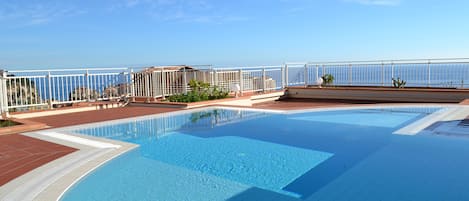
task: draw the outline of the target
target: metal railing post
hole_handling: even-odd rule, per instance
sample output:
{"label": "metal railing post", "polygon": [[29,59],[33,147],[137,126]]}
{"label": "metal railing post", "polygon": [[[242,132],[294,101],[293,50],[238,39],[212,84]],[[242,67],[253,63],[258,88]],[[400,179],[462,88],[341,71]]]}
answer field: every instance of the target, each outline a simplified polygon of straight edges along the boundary
{"label": "metal railing post", "polygon": [[308,77],[308,68],[307,70],[308,65],[306,63],[304,66],[304,84],[306,88],[308,85],[308,81],[307,83]]}
{"label": "metal railing post", "polygon": [[214,84],[214,71],[211,69],[209,73],[210,85],[211,86],[215,85]]}
{"label": "metal railing post", "polygon": [[132,102],[135,102],[135,75],[133,69],[134,68],[130,68],[130,73],[129,71],[130,75],[129,74],[130,78],[130,83],[128,83],[130,88],[130,94],[132,98]]}
{"label": "metal railing post", "polygon": [[385,75],[384,68],[384,64],[382,61],[381,66],[381,85],[384,86],[384,76],[385,78],[384,73]]}
{"label": "metal railing post", "polygon": [[350,86],[351,86],[353,82],[352,75],[352,64],[349,64],[349,74],[348,72],[349,81],[348,81]]}
{"label": "metal railing post", "polygon": [[243,95],[244,87],[243,72],[241,68],[239,71],[239,75],[240,83],[239,81],[240,85],[240,96],[241,96]]}
{"label": "metal railing post", "polygon": [[151,71],[150,73],[149,71],[150,81],[150,94],[153,102],[156,102],[157,98],[157,90],[156,88],[157,84],[156,86],[157,81],[156,81],[157,79],[155,71]]}
{"label": "metal railing post", "polygon": [[326,73],[325,66],[326,65],[322,64],[322,75],[323,77]]}
{"label": "metal railing post", "polygon": [[283,66],[281,66],[280,69],[281,77],[280,75],[281,79],[281,86],[283,90],[285,87],[285,72]]}
{"label": "metal railing post", "polygon": [[5,109],[5,97],[7,97],[7,94],[5,90],[4,89],[5,84],[6,86],[6,82],[4,82],[4,79],[5,75],[4,71],[1,71],[0,84],[0,92],[1,96],[0,103],[0,120],[1,118],[2,120]]}
{"label": "metal railing post", "polygon": [[431,69],[430,64],[431,66],[431,62],[429,59],[427,66],[427,77],[428,75],[427,80],[427,87],[430,87],[431,83]]}
{"label": "metal railing post", "polygon": [[264,94],[266,90],[266,74],[265,67],[263,67],[262,70],[262,90]]}
{"label": "metal railing post", "polygon": [[214,72],[214,84],[215,86],[219,86],[218,79],[218,72],[216,69]]}
{"label": "metal railing post", "polygon": [[162,100],[165,100],[165,96],[166,80],[166,75],[165,75],[166,73],[164,72],[164,68],[161,68],[161,79],[162,83],[161,84],[161,88]]}
{"label": "metal railing post", "polygon": [[316,65],[316,78],[315,78],[318,83],[319,77],[319,65]]}
{"label": "metal railing post", "polygon": [[150,96],[151,98],[150,89],[151,82],[150,77],[150,72],[145,72],[144,77],[144,82],[145,90],[144,88],[145,92],[146,102],[150,102]]}
{"label": "metal railing post", "polygon": [[187,80],[187,76],[185,67],[184,66],[183,73],[183,84],[182,82],[183,86],[183,93],[186,94],[187,92],[187,84],[188,86]]}
{"label": "metal railing post", "polygon": [[284,69],[285,67],[285,74],[284,72],[285,76],[285,88],[289,86],[288,70],[288,64],[285,64]]}
{"label": "metal railing post", "polygon": [[91,83],[90,82],[89,71],[90,70],[86,69],[85,78],[87,80],[87,84],[85,90],[86,90],[86,94],[87,98],[86,98],[89,103],[91,99],[91,85],[90,87]]}
{"label": "metal railing post", "polygon": [[[391,78],[394,79],[394,64],[395,63],[391,62]],[[393,82],[391,79],[391,86],[393,86]]]}
{"label": "metal railing post", "polygon": [[53,108],[53,104],[52,89],[52,82],[51,82],[52,80],[50,71],[49,70],[47,75],[48,83],[48,88],[49,102],[48,100],[49,109],[52,109]]}
{"label": "metal railing post", "polygon": [[8,98],[7,83],[7,73],[6,71],[2,71],[1,84],[2,97],[1,104],[0,113],[2,116],[9,117],[9,111]]}

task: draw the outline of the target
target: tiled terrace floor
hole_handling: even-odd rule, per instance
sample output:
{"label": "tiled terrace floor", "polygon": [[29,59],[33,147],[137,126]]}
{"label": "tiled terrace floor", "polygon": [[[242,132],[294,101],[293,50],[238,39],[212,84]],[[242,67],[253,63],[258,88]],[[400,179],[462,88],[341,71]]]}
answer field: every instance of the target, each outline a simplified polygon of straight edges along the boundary
{"label": "tiled terrace floor", "polygon": [[134,117],[138,116],[155,114],[174,111],[178,110],[180,109],[168,108],[140,107],[122,107],[120,108],[115,108],[102,110],[81,112],[65,114],[50,116],[31,118],[28,120],[44,123],[52,127],[58,127],[71,126],[81,124],[103,121],[118,119]]}

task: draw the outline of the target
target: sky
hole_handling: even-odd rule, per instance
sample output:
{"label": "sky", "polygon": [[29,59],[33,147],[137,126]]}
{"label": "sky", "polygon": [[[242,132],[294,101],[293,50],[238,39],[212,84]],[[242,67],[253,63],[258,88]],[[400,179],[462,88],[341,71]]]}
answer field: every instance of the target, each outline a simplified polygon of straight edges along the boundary
{"label": "sky", "polygon": [[469,1],[465,0],[253,0],[101,0],[0,0],[0,68],[12,70],[21,69],[71,68],[80,67],[113,67],[180,64],[208,64],[224,66],[279,65],[285,62],[305,62],[363,60],[450,58],[469,57]]}

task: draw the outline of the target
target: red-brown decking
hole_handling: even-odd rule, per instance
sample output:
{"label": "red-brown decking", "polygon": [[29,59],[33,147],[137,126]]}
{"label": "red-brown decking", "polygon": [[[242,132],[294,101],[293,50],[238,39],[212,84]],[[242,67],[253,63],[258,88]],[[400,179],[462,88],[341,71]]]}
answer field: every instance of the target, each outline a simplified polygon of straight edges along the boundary
{"label": "red-brown decking", "polygon": [[469,99],[466,99],[462,101],[459,103],[462,105],[469,105]]}
{"label": "red-brown decking", "polygon": [[71,126],[81,124],[98,122],[103,121],[119,119],[132,117],[162,113],[174,111],[179,110],[174,108],[165,108],[143,107],[123,107],[119,108],[115,108],[102,110],[81,112],[65,114],[49,116],[33,118],[28,119],[30,120],[43,123],[52,127],[58,127]]}
{"label": "red-brown decking", "polygon": [[[17,134],[0,135],[0,186],[28,172],[49,162],[73,152],[77,150],[76,149],[48,142],[25,136]],[[87,123],[126,118],[131,117],[154,114],[168,112],[177,110],[178,109],[164,108],[138,107],[125,107],[121,108],[117,108],[102,110],[81,112],[42,117],[27,119],[30,121],[46,124],[52,127],[58,127],[69,126]]]}
{"label": "red-brown decking", "polygon": [[26,173],[42,165],[75,151],[76,149],[52,143],[17,134],[13,134],[9,135],[4,135],[0,136],[0,186],[12,180],[17,177]]}

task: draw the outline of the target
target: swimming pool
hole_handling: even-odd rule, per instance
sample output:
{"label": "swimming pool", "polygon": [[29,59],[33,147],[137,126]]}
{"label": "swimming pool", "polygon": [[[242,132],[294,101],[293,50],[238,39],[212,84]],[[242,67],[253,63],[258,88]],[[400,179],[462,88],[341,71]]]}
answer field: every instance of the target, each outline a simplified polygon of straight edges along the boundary
{"label": "swimming pool", "polygon": [[469,141],[450,137],[429,135],[397,136],[394,132],[442,108],[394,108],[358,109],[281,114],[263,111],[212,108],[181,114],[166,114],[155,117],[139,118],[122,122],[106,123],[73,131],[78,133],[139,144],[139,147],[111,161],[93,172],[67,191],[61,200],[163,200],[211,200],[247,201],[254,200],[362,200],[468,200],[469,168]]}

